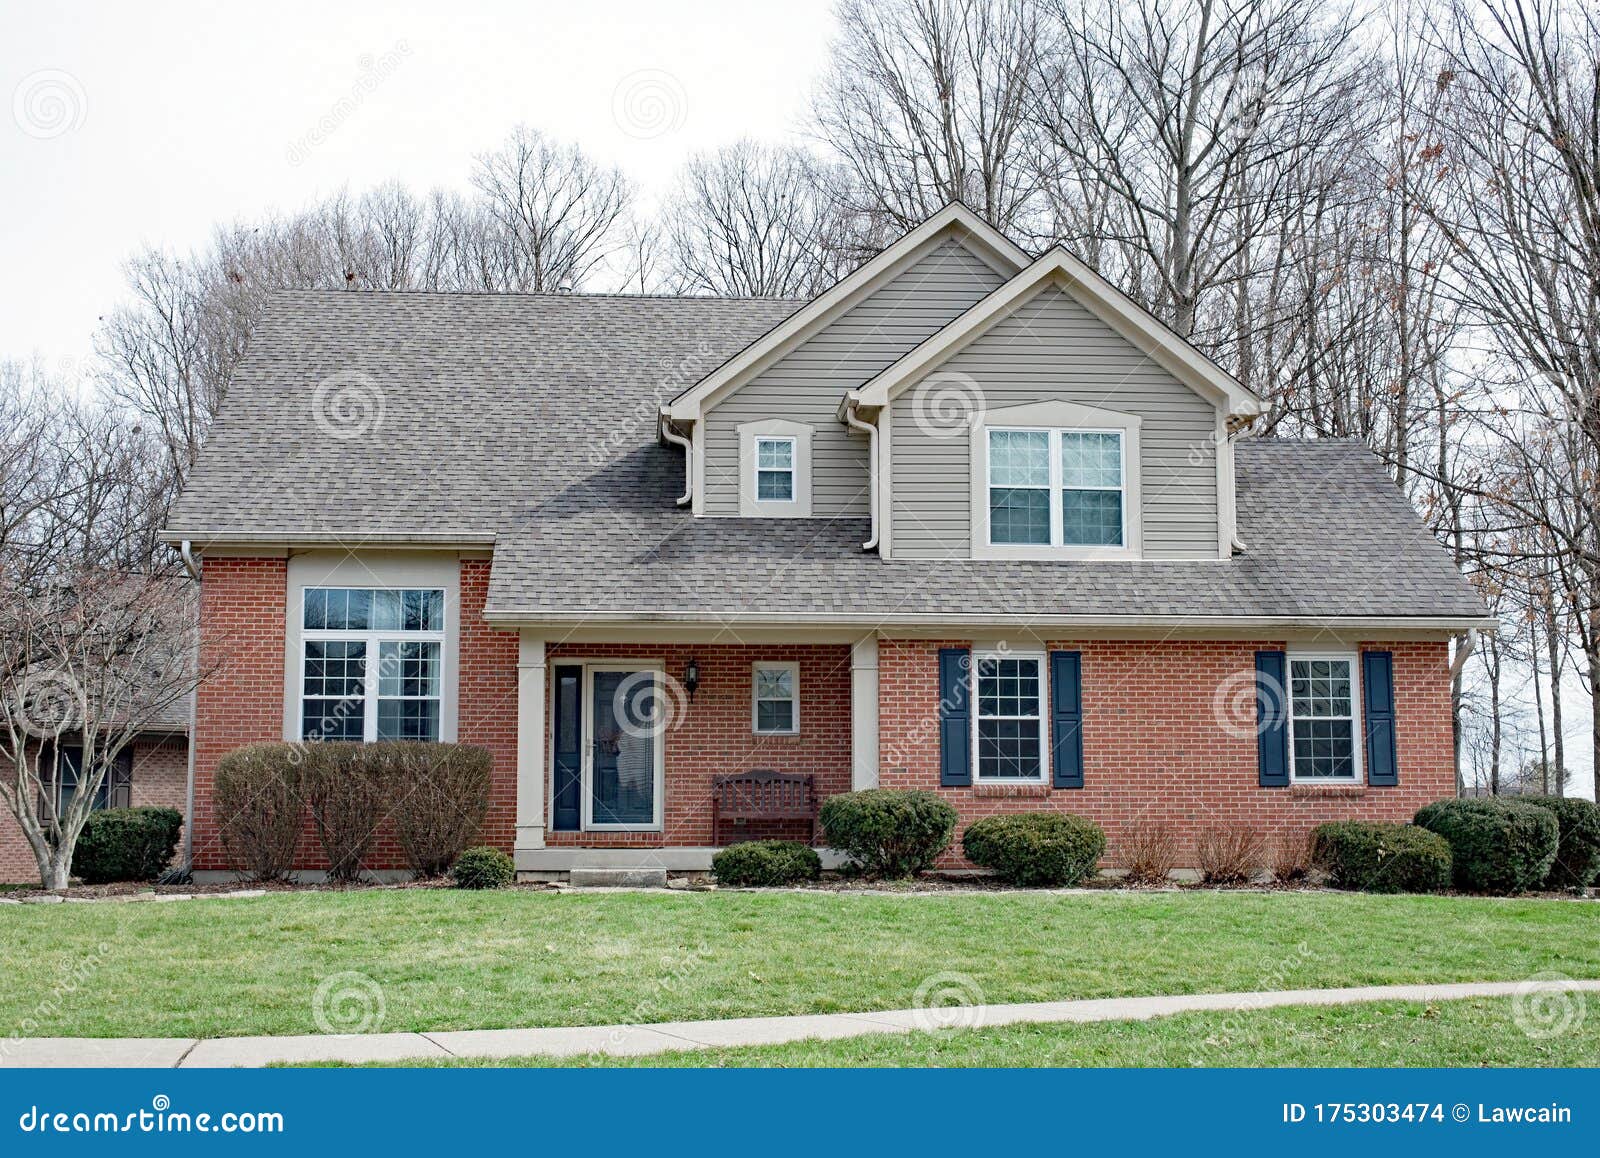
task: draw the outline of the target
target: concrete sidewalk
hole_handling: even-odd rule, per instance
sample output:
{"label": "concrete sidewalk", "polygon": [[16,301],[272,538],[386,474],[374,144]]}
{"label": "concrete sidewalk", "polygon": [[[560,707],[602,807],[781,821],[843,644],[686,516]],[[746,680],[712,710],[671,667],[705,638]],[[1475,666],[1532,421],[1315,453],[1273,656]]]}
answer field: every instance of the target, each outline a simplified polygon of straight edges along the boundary
{"label": "concrete sidewalk", "polygon": [[345,1035],[320,1035],[199,1039],[26,1039],[0,1042],[0,1067],[258,1067],[279,1062],[383,1062],[450,1057],[507,1058],[525,1056],[561,1057],[582,1054],[645,1055],[676,1051],[967,1027],[993,1027],[1016,1023],[1080,1023],[1119,1020],[1142,1020],[1191,1011],[1243,1010],[1397,1000],[1422,1002],[1479,997],[1514,997],[1565,991],[1600,992],[1600,980],[1543,980],[1430,984],[1099,999],[1000,1005],[954,1006],[847,1014],[783,1016],[626,1025]]}

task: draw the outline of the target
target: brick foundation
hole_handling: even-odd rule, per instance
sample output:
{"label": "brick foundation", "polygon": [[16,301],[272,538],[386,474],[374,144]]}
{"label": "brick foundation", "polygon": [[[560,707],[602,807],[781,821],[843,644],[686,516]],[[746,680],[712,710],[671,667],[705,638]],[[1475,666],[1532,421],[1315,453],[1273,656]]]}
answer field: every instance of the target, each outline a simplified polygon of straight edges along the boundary
{"label": "brick foundation", "polygon": [[[1391,788],[1259,787],[1255,734],[1250,724],[1255,650],[1284,647],[1283,641],[1053,642],[1048,646],[1082,652],[1084,788],[1071,790],[1025,787],[940,788],[939,783],[937,649],[969,645],[969,641],[881,641],[879,650],[881,786],[935,790],[958,808],[963,824],[996,813],[1057,809],[1089,817],[1108,831],[1107,865],[1117,866],[1120,840],[1131,823],[1162,823],[1176,831],[1189,857],[1197,834],[1208,825],[1248,823],[1274,838],[1336,818],[1405,821],[1424,803],[1454,794],[1447,644],[1443,641],[1382,644],[1393,653],[1399,785]],[[965,867],[958,836],[946,866]]]}

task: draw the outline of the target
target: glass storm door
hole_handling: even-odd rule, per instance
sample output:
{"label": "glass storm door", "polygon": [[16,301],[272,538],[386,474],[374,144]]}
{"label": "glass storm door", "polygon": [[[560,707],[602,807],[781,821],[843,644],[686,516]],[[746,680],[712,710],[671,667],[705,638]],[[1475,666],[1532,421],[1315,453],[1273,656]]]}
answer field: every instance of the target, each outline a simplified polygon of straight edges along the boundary
{"label": "glass storm door", "polygon": [[654,670],[593,668],[589,672],[584,803],[585,828],[650,829],[660,826],[661,741],[659,687]]}

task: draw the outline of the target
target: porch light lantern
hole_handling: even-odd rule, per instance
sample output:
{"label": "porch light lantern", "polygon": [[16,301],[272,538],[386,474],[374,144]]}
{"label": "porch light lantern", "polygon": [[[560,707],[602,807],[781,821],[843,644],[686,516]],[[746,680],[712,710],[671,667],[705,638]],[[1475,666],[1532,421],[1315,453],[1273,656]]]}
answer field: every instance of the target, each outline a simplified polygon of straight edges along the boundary
{"label": "porch light lantern", "polygon": [[700,674],[697,660],[691,656],[687,662],[684,675],[684,686],[692,702],[699,685]]}

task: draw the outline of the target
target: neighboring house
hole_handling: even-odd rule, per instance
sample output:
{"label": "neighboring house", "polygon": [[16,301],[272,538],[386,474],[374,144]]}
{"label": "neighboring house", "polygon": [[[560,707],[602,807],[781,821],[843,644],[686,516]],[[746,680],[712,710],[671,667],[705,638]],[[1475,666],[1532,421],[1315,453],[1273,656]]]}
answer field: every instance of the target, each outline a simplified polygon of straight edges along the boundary
{"label": "neighboring house", "polygon": [[[172,705],[123,749],[116,764],[107,771],[96,794],[94,808],[160,806],[185,811],[191,703],[187,698]],[[65,806],[78,790],[78,770],[81,766],[82,746],[68,742],[53,749],[47,745],[40,756],[44,799],[34,802],[44,816]],[[0,805],[0,883],[38,883],[39,875],[33,852],[14,816]]]}
{"label": "neighboring house", "polygon": [[[1372,455],[1356,443],[1237,439],[1261,401],[1060,248],[1034,259],[961,206],[949,206],[813,302],[617,296],[292,292],[275,296],[165,536],[202,557],[202,648],[226,666],[200,689],[195,741],[195,868],[224,870],[209,789],[219,757],[252,740],[427,737],[483,745],[495,755],[493,799],[485,835],[529,874],[638,863],[704,870],[712,857],[712,777],[755,768],[813,775],[820,796],[870,786],[931,789],[967,820],[998,811],[1057,809],[1087,815],[1108,828],[1111,866],[1130,823],[1164,821],[1190,842],[1204,825],[1243,822],[1277,834],[1333,817],[1401,818],[1454,790],[1450,692],[1451,642],[1493,621]],[[806,836],[804,823],[774,822],[740,831]],[[388,841],[374,867],[401,864]]]}

